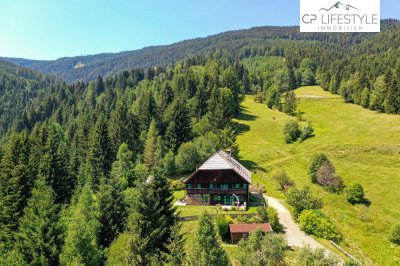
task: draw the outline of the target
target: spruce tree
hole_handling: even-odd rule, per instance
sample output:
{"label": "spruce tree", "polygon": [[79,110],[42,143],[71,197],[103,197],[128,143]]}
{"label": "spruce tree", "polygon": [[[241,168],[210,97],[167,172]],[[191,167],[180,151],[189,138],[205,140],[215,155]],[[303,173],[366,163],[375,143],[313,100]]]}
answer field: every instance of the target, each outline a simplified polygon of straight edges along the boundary
{"label": "spruce tree", "polygon": [[89,149],[87,157],[87,174],[91,181],[93,186],[96,187],[99,183],[100,179],[108,176],[110,172],[111,168],[112,160],[112,152],[110,148],[110,140],[108,134],[107,120],[105,114],[100,114],[100,115],[90,134],[89,141]]}
{"label": "spruce tree", "polygon": [[155,121],[153,120],[150,125],[145,144],[144,152],[143,156],[144,158],[144,162],[150,171],[153,169],[157,162],[156,161],[156,156],[157,134],[158,136]]}
{"label": "spruce tree", "polygon": [[204,213],[199,217],[198,224],[198,228],[192,238],[192,242],[188,251],[187,260],[187,265],[192,266],[220,265],[229,265],[229,261],[228,257],[226,253],[220,244],[210,215]]}
{"label": "spruce tree", "polygon": [[23,257],[26,264],[33,265],[58,265],[58,258],[61,242],[61,230],[59,223],[58,207],[55,203],[55,195],[53,189],[47,185],[44,178],[40,176],[35,183],[35,187],[32,191],[32,196],[29,200],[27,206],[24,210],[24,215],[21,219],[18,233],[17,234],[16,248]]}
{"label": "spruce tree", "polygon": [[166,115],[168,123],[168,125],[165,137],[166,141],[166,147],[176,152],[181,144],[190,140],[192,132],[191,126],[191,122],[189,114],[189,109],[187,105],[185,95],[177,97],[171,105],[167,111]]}
{"label": "spruce tree", "polygon": [[18,228],[19,220],[23,213],[23,210],[27,203],[29,197],[34,179],[28,166],[29,164],[29,158],[30,142],[27,134],[25,131],[20,134],[13,134],[10,138],[4,151],[4,155],[1,161],[0,168],[0,250],[0,254],[6,252],[12,248],[14,237],[14,233]]}
{"label": "spruce tree", "polygon": [[68,156],[65,135],[60,125],[54,124],[49,127],[46,143],[39,164],[39,175],[44,177],[52,187],[56,194],[56,202],[63,202],[68,201],[73,191],[74,185],[74,181],[70,179],[68,171]]}
{"label": "spruce tree", "polygon": [[99,214],[99,208],[98,203],[94,196],[90,185],[86,184],[82,189],[76,202],[71,208],[67,214],[68,223],[66,228],[65,239],[60,259],[62,265],[87,265],[91,266],[100,265],[102,261],[102,251],[98,239],[98,233],[100,229]]}
{"label": "spruce tree", "polygon": [[109,181],[103,180],[102,184],[100,185],[98,194],[97,195],[99,202],[100,217],[99,218],[100,223],[99,242],[106,249],[118,235],[118,234],[123,232],[125,228],[127,219],[127,205],[125,201],[122,188],[119,184],[117,178],[111,178]]}

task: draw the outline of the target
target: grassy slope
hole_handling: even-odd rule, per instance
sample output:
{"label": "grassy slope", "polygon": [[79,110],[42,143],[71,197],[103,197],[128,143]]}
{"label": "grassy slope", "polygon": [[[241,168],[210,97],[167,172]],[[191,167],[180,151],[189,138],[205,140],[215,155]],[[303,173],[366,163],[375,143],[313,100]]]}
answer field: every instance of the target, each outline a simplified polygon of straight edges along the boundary
{"label": "grassy slope", "polygon": [[[312,122],[316,136],[302,143],[284,144],[282,133],[282,127],[288,120],[293,119],[279,112],[267,109],[265,105],[254,102],[252,97],[247,97],[243,104],[243,112],[237,120],[240,124],[241,134],[238,139],[241,159],[244,164],[253,169],[253,182],[259,182],[265,185],[270,195],[282,198],[282,194],[276,190],[276,185],[271,178],[274,173],[282,168],[293,178],[298,186],[308,185],[322,197],[325,203],[324,211],[329,215],[346,238],[342,246],[367,264],[392,265],[400,262],[400,248],[392,246],[386,238],[395,223],[400,221],[400,116],[381,114],[376,113],[351,104],[345,104],[341,98],[324,91],[318,87],[305,87],[295,91],[300,98],[298,110],[305,113],[302,115]],[[307,171],[312,155],[321,152],[326,153],[347,185],[357,182],[361,183],[365,189],[367,198],[373,203],[367,208],[363,206],[353,206],[347,203],[345,196],[327,193],[316,185],[312,185],[307,175]],[[317,95],[323,98],[303,97],[305,95]]]}

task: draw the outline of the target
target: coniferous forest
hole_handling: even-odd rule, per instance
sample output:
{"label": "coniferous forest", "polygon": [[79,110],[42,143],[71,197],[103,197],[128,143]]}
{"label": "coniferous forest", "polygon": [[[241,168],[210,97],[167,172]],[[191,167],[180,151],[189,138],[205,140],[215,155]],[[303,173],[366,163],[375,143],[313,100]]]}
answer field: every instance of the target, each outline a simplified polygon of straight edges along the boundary
{"label": "coniferous forest", "polygon": [[[104,60],[101,68],[94,64],[71,71],[75,65],[90,58],[79,58],[49,62],[32,62],[8,58],[0,63],[0,265],[184,265],[204,265],[184,253],[185,236],[181,232],[171,190],[175,179],[191,172],[216,151],[230,148],[236,157],[240,152],[235,140],[240,130],[232,119],[241,112],[240,106],[245,94],[254,94],[256,100],[291,115],[296,109],[296,98],[292,90],[302,86],[319,84],[323,89],[342,96],[344,100],[378,112],[400,114],[400,23],[395,20],[382,21],[382,32],[377,34],[300,34],[297,27],[263,27],[219,34],[208,38],[191,40],[168,46],[147,48],[140,51],[92,56],[90,60]],[[215,252],[221,260],[214,262],[223,265],[229,264],[222,251],[216,247]],[[204,216],[201,221],[207,227],[210,221]]]}

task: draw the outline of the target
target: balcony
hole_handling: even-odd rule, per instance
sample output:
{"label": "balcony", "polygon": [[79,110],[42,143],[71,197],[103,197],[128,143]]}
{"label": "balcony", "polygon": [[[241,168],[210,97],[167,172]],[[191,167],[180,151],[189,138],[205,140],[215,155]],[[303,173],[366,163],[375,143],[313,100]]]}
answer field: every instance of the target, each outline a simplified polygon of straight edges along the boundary
{"label": "balcony", "polygon": [[186,190],[188,194],[210,194],[215,195],[232,194],[236,194],[238,195],[243,194],[247,194],[248,192],[247,188],[237,188],[239,189],[233,188],[228,189],[216,188],[187,188],[184,190]]}

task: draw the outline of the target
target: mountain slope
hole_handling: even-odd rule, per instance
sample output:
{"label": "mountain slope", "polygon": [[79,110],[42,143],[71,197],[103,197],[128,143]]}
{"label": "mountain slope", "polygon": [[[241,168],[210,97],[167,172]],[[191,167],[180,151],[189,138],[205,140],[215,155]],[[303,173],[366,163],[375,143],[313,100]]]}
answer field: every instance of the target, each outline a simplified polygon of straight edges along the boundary
{"label": "mountain slope", "polygon": [[[367,265],[395,265],[400,257],[400,247],[391,245],[387,238],[391,231],[392,225],[399,221],[400,213],[400,196],[397,192],[400,188],[400,167],[398,163],[400,150],[400,116],[375,113],[352,104],[345,104],[341,98],[324,91],[318,87],[304,87],[295,91],[300,100],[298,110],[304,112],[303,117],[312,123],[316,136],[301,143],[285,144],[282,132],[283,125],[293,118],[275,110],[268,109],[265,105],[254,102],[253,97],[247,97],[243,104],[243,112],[237,120],[243,133],[238,137],[241,159],[253,172],[253,180],[266,186],[267,194],[275,197],[284,198],[283,194],[277,190],[278,185],[272,176],[280,170],[286,171],[295,182],[298,187],[311,186],[312,190],[322,198],[325,204],[324,211],[328,214],[344,237],[341,246]],[[327,192],[317,185],[311,183],[307,173],[312,156],[318,153],[324,153],[331,159],[337,171],[344,179],[345,185],[349,186],[357,182],[364,187],[367,199],[371,201],[371,206],[352,205],[347,202],[345,195]]]}

